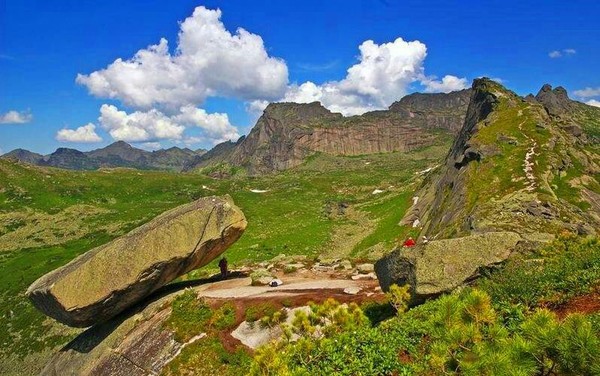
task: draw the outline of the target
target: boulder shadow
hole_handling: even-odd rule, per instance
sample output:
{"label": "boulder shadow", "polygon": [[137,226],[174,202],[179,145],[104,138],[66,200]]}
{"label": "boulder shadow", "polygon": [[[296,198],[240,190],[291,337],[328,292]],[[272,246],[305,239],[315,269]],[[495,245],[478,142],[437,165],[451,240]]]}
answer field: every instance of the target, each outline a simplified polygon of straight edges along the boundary
{"label": "boulder shadow", "polygon": [[173,282],[160,288],[133,306],[125,310],[115,317],[109,320],[90,327],[81,333],[75,338],[61,349],[59,353],[74,351],[80,353],[89,353],[101,343],[125,321],[129,318],[145,309],[151,304],[169,295],[184,289],[195,287],[210,283],[231,279],[246,278],[249,274],[238,271],[233,271],[226,278],[216,275],[206,278],[192,280]]}

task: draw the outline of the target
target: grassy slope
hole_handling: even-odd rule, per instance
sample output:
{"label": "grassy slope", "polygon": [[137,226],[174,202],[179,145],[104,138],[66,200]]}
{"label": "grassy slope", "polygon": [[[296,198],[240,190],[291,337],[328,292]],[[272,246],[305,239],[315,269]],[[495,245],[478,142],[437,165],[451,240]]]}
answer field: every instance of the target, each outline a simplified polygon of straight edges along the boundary
{"label": "grassy slope", "polygon": [[[408,154],[397,153],[347,158],[325,156],[315,157],[296,170],[261,178],[242,177],[226,180],[214,180],[201,175],[140,171],[123,169],[92,172],[80,172],[41,168],[0,160],[0,248],[10,248],[0,253],[0,296],[4,303],[0,307],[0,359],[20,357],[65,343],[76,332],[61,326],[36,311],[25,298],[24,291],[35,279],[86,251],[124,233],[168,209],[202,196],[230,194],[245,213],[250,224],[243,237],[226,252],[231,264],[269,259],[280,253],[316,256],[336,246],[330,239],[336,228],[353,221],[343,216],[327,216],[327,208],[341,202],[348,203],[372,224],[371,229],[353,251],[357,256],[376,243],[389,248],[403,231],[397,224],[409,204],[412,191],[416,184],[415,173],[437,163],[449,145],[445,144]],[[65,217],[74,206],[87,208],[87,215]],[[371,194],[375,188],[386,189],[384,193],[376,195]],[[252,193],[250,189],[265,189],[267,193]],[[25,249],[18,246],[25,243],[38,245]],[[202,270],[191,273],[187,278],[202,274]]]}
{"label": "grassy slope", "polygon": [[[589,174],[599,162],[598,143],[593,141],[592,134],[598,130],[597,110],[583,105],[583,110],[572,115],[572,120],[551,119],[544,115],[542,105],[530,104],[496,83],[487,82],[487,90],[496,95],[498,102],[492,114],[479,125],[479,130],[469,139],[469,144],[484,151],[480,162],[468,164],[465,172],[466,202],[461,214],[455,218],[464,218],[473,214],[479,221],[480,229],[485,227],[513,229],[517,228],[531,232],[556,232],[561,225],[556,221],[541,221],[531,222],[527,217],[515,214],[530,202],[537,200],[552,203],[560,212],[560,219],[573,223],[581,222],[580,210],[588,210],[590,205],[581,194],[584,188],[600,194],[598,174]],[[576,142],[562,128],[575,122],[581,125],[590,138],[587,144]],[[534,190],[526,191],[530,183],[524,171],[524,162],[526,155],[535,144],[534,154],[529,160],[533,162],[532,175],[535,180]],[[451,237],[461,233],[462,219],[442,230],[445,236]],[[443,206],[438,215],[448,212]]]}

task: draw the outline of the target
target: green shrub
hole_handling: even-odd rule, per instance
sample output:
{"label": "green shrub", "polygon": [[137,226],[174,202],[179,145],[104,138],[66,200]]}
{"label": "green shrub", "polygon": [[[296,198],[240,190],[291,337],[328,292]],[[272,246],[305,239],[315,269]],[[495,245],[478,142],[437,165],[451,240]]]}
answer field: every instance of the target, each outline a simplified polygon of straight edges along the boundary
{"label": "green shrub", "polygon": [[370,321],[373,326],[377,325],[383,321],[393,317],[396,313],[395,309],[387,302],[382,303],[372,302],[366,302],[361,305],[361,309]]}
{"label": "green shrub", "polygon": [[277,307],[271,303],[262,303],[257,305],[248,307],[245,312],[245,320],[249,322],[255,322],[265,316],[271,316],[277,311]]}
{"label": "green shrub", "polygon": [[[594,322],[583,315],[571,315],[561,323],[551,311],[540,310],[528,315],[521,306],[514,306],[501,312],[495,310],[489,295],[480,290],[467,289],[462,292],[448,295],[422,305],[373,327],[358,307],[347,307],[331,300],[321,305],[312,305],[312,313],[299,312],[288,330],[288,339],[270,344],[258,350],[251,366],[251,375],[403,375],[416,374],[497,375],[599,375],[600,341]],[[301,336],[296,342],[289,341],[291,332]],[[333,328],[328,330],[320,326],[327,322]]]}
{"label": "green shrub", "polygon": [[262,328],[273,328],[278,325],[286,321],[289,312],[285,309],[281,309],[270,313],[264,316],[260,320],[260,324]]}
{"label": "green shrub", "polygon": [[294,266],[290,265],[286,265],[284,268],[283,272],[286,274],[288,274],[293,273],[297,271],[297,268]]}
{"label": "green shrub", "polygon": [[246,374],[251,362],[251,358],[244,350],[240,349],[233,352],[228,352],[223,346],[218,338],[203,338],[184,349],[178,357],[168,364],[161,373],[168,376],[175,375],[203,375],[212,376],[216,374],[227,376],[234,376]]}
{"label": "green shrub", "polygon": [[490,294],[496,304],[510,303],[515,304],[521,304],[528,308],[533,308],[543,306],[556,306],[566,302],[572,297],[586,293],[600,281],[600,243],[597,238],[580,238],[570,235],[563,235],[532,257],[515,259],[508,262],[502,270],[492,274],[478,283],[478,287]]}
{"label": "green shrub", "polygon": [[219,330],[229,329],[235,324],[236,318],[236,311],[235,307],[232,303],[228,302],[217,309],[213,314],[211,322],[214,327]]}
{"label": "green shrub", "polygon": [[170,317],[166,320],[164,326],[174,331],[176,340],[180,342],[185,342],[196,335],[205,331],[208,329],[208,324],[213,314],[212,310],[204,300],[198,298],[196,293],[193,290],[189,289],[174,299],[172,303],[172,311]]}
{"label": "green shrub", "polygon": [[400,314],[404,312],[408,309],[408,305],[411,299],[410,289],[410,285],[405,285],[401,287],[393,283],[386,294],[386,296],[389,302],[398,314]]}

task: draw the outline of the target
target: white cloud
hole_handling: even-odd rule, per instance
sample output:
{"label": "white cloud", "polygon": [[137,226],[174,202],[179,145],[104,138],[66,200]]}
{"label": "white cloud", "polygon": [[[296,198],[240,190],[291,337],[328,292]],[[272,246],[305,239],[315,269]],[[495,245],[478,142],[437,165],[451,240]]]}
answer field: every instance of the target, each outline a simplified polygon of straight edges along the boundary
{"label": "white cloud", "polygon": [[[305,103],[319,101],[326,107],[332,111],[348,115],[360,114],[368,111],[387,108],[390,104],[407,94],[409,87],[412,83],[419,82],[425,86],[427,92],[446,92],[465,88],[467,83],[466,79],[447,75],[440,82],[425,75],[423,65],[427,52],[426,45],[419,41],[405,41],[398,37],[395,41],[378,45],[370,40],[363,42],[359,47],[360,53],[359,62],[348,69],[346,77],[340,81],[330,81],[320,85],[309,81],[299,85],[290,85],[282,101],[288,101]],[[249,108],[259,108],[262,103],[254,101]]]}
{"label": "white cloud", "polygon": [[180,114],[179,114],[171,118],[176,122],[185,126],[194,126],[202,129],[204,137],[209,139],[214,143],[218,143],[229,140],[237,140],[240,136],[237,129],[231,125],[227,114],[223,113],[217,113],[209,114],[203,109],[196,108],[192,106],[185,106],[180,109]]}
{"label": "white cloud", "polygon": [[562,53],[560,51],[556,50],[552,51],[547,55],[551,58],[557,58],[562,57]]}
{"label": "white cloud", "polygon": [[577,52],[575,49],[571,48],[565,48],[567,49],[559,50],[554,50],[550,52],[549,52],[548,56],[553,59],[560,58],[564,56],[570,56],[576,54]]}
{"label": "white cloud", "polygon": [[442,92],[446,93],[450,92],[464,89],[468,87],[468,83],[466,78],[460,78],[451,75],[447,75],[442,78],[442,80],[428,79],[423,80],[422,83],[425,87],[425,92],[431,93],[434,92]]}
{"label": "white cloud", "polygon": [[207,97],[222,96],[238,98],[246,100],[263,99],[276,99],[284,93],[288,79],[287,66],[283,60],[269,56],[265,48],[261,37],[240,28],[233,34],[228,31],[220,20],[221,10],[210,10],[200,6],[195,9],[193,14],[181,23],[177,46],[173,54],[169,53],[168,42],[164,38],[156,45],[140,50],[130,59],[118,59],[104,69],[86,75],[78,74],[76,81],[87,87],[90,93],[98,97],[117,99],[137,109],[149,109],[156,106],[169,110],[176,110],[183,106],[202,104]]}
{"label": "white cloud", "polygon": [[600,101],[592,99],[586,102],[585,103],[591,106],[600,107]]}
{"label": "white cloud", "polygon": [[260,36],[239,28],[233,33],[227,30],[221,21],[221,11],[196,7],[191,16],[181,22],[176,46],[172,50],[164,37],[158,44],[139,50],[132,58],[119,58],[103,69],[87,74],[79,74],[75,81],[85,86],[93,96],[116,99],[133,110],[129,113],[107,104],[101,106],[99,124],[115,139],[133,142],[155,142],[159,140],[168,140],[185,143],[190,137],[184,130],[193,127],[201,128],[202,134],[196,136],[204,142],[219,142],[240,137],[237,128],[231,125],[226,114],[209,114],[200,106],[208,97],[226,97],[245,101],[248,112],[255,115],[262,111],[270,101],[319,102],[332,111],[352,115],[385,108],[408,93],[413,83],[421,84],[428,92],[451,91],[466,88],[466,79],[448,75],[439,80],[425,75],[423,66],[427,53],[427,46],[418,40],[406,41],[400,38],[388,43],[377,44],[369,39],[359,46],[360,53],[357,63],[348,68],[344,79],[317,84],[310,81],[290,84],[288,80],[288,69],[284,60],[269,55]]}
{"label": "white cloud", "polygon": [[196,145],[200,143],[205,141],[205,139],[201,137],[193,136],[189,137],[186,137],[183,141],[182,143],[187,147],[191,147]]}
{"label": "white cloud", "polygon": [[78,129],[62,129],[57,132],[56,139],[61,142],[95,143],[103,140],[95,131],[95,125],[91,123],[87,123],[89,124],[76,128]]}
{"label": "white cloud", "polygon": [[146,142],[165,139],[181,139],[184,131],[185,127],[176,123],[172,119],[156,109],[152,109],[148,111],[136,111],[129,114],[124,111],[118,110],[115,106],[105,104],[100,107],[100,116],[98,120],[104,129],[116,140],[121,140],[129,142]]}
{"label": "white cloud", "polygon": [[145,142],[147,143],[142,143],[135,146],[137,146],[145,150],[152,151],[157,150],[162,148],[162,146],[160,142]]}
{"label": "white cloud", "polygon": [[159,140],[183,140],[185,128],[198,127],[203,130],[203,139],[216,143],[240,137],[236,128],[230,124],[227,114],[218,113],[208,114],[205,110],[196,108],[192,106],[184,106],[175,114],[170,116],[156,109],[152,109],[148,111],[136,111],[129,114],[112,105],[101,105],[99,121],[102,126],[114,139],[130,142],[155,142]]}
{"label": "white cloud", "polygon": [[255,100],[247,103],[246,108],[247,112],[255,116],[260,116],[260,115],[268,105],[270,101],[264,100]]}
{"label": "white cloud", "polygon": [[575,90],[573,93],[577,96],[583,98],[588,98],[598,96],[600,96],[600,87],[594,88],[590,87],[586,87],[586,88],[579,90]]}
{"label": "white cloud", "polygon": [[20,112],[13,110],[11,110],[3,114],[0,114],[0,124],[21,124],[30,122],[33,118],[32,114],[27,111]]}

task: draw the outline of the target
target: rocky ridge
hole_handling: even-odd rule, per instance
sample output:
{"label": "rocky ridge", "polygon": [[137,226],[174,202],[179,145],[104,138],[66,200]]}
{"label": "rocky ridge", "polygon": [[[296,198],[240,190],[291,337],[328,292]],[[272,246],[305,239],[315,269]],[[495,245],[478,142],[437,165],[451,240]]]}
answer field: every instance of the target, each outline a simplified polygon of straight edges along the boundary
{"label": "rocky ridge", "polygon": [[203,168],[220,164],[226,164],[244,168],[251,174],[260,174],[283,170],[294,167],[304,162],[306,158],[316,153],[349,156],[378,153],[405,152],[431,145],[438,141],[441,133],[451,135],[457,132],[464,120],[469,99],[470,89],[448,94],[412,94],[391,105],[388,110],[371,112],[358,116],[344,117],[338,113],[332,113],[318,102],[305,104],[291,103],[273,103],[268,106],[247,137],[243,137],[235,143],[229,142],[217,146],[214,150],[186,165],[185,170]]}
{"label": "rocky ridge", "polygon": [[[600,170],[600,157],[597,151],[598,143],[592,136],[597,116],[596,109],[570,100],[563,88],[552,89],[546,84],[536,97],[522,98],[493,81],[486,79],[476,79],[473,84],[471,98],[464,126],[458,134],[444,164],[428,176],[423,187],[415,195],[415,203],[402,220],[402,224],[421,228],[421,234],[430,238],[441,239],[492,231],[515,231],[526,237],[548,240],[553,234],[565,229],[581,233],[595,233],[600,226],[600,213],[596,199],[600,193],[600,185],[595,177]],[[581,116],[582,110],[591,111],[591,115]]]}

